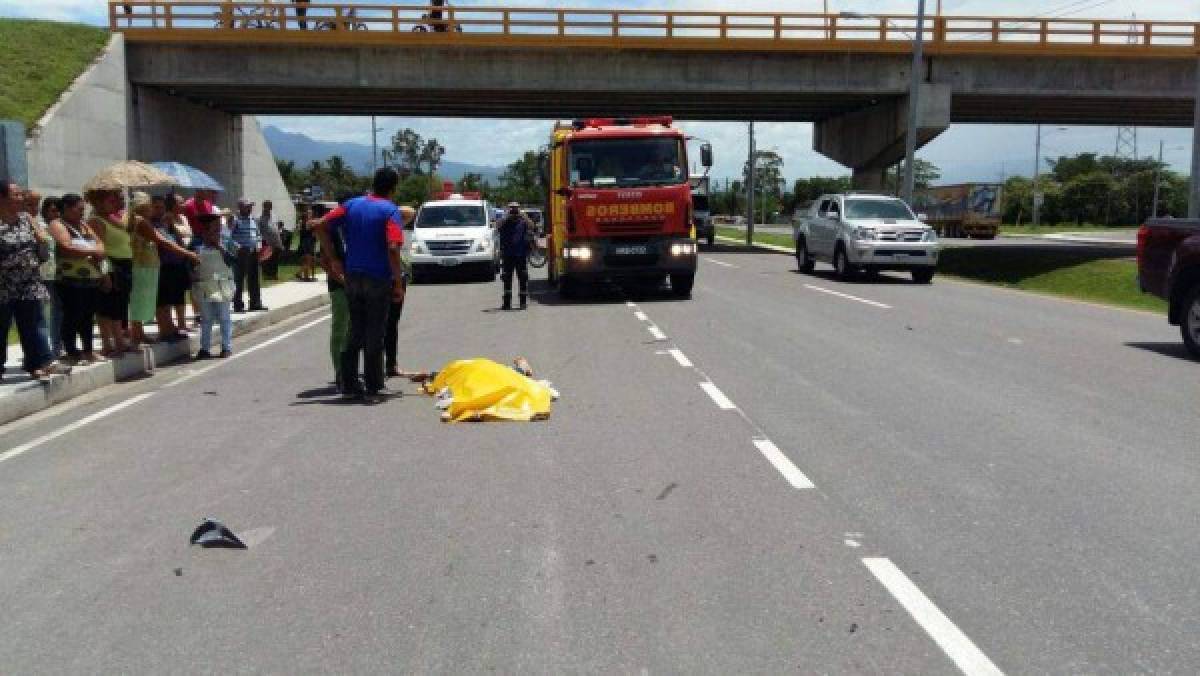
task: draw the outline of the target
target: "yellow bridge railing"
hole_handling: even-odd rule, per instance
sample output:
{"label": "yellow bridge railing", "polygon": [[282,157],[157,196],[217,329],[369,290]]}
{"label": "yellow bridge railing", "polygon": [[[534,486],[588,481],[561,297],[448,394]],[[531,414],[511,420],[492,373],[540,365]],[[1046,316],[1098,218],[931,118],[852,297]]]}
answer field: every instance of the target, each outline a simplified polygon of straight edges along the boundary
{"label": "yellow bridge railing", "polygon": [[[109,2],[110,27],[135,42],[215,42],[247,45],[277,43],[347,45],[371,44],[536,47],[592,47],[750,51],[812,51],[902,53],[911,50],[917,18],[905,15],[848,16],[827,14],[526,8],[442,7],[348,3],[269,1],[124,0]],[[955,16],[928,18],[923,31],[927,51],[933,55],[960,54],[1200,58],[1200,22]]]}

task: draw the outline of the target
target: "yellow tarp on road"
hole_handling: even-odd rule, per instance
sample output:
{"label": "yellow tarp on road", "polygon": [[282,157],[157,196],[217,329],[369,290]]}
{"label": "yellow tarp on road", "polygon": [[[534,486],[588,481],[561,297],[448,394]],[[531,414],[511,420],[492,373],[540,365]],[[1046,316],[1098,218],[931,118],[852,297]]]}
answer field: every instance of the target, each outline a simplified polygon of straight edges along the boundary
{"label": "yellow tarp on road", "polygon": [[550,388],[519,373],[509,367],[491,360],[479,358],[448,363],[425,388],[433,396],[447,389],[452,401],[445,414],[446,419],[453,422],[472,421],[528,421],[549,418],[553,394]]}

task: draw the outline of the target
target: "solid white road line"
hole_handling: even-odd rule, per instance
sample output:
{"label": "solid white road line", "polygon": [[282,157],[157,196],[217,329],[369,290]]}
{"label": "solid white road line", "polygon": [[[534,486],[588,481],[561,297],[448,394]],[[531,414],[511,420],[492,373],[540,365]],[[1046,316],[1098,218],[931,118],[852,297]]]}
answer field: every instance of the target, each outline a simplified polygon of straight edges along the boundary
{"label": "solid white road line", "polygon": [[332,315],[326,315],[297,327],[263,342],[235,353],[227,359],[217,361],[202,368],[187,373],[162,387],[173,387],[221,366],[229,362],[246,356],[290,337],[315,325],[330,319]]}
{"label": "solid white road line", "polygon": [[863,562],[868,568],[957,666],[967,676],[997,675],[1003,674],[989,658],[928,599],[912,581],[887,558],[862,558]]}
{"label": "solid white road line", "polygon": [[720,266],[730,268],[736,268],[739,266],[708,257],[704,257],[703,260],[714,264]]}
{"label": "solid white road line", "polygon": [[648,317],[643,311],[638,311],[634,313],[637,319],[643,322],[648,321]]}
{"label": "solid white road line", "polygon": [[890,305],[870,300],[809,284],[803,285],[808,289],[855,301],[872,306],[884,309],[892,309]]}
{"label": "solid white road line", "polygon": [[138,403],[154,395],[156,392],[147,392],[130,398],[120,403],[87,416],[79,420],[64,426],[54,431],[6,451],[0,454],[0,463],[23,454],[39,446],[87,425]]}
{"label": "solid white road line", "polygon": [[667,337],[657,326],[651,325],[647,328],[656,341],[665,341]]}
{"label": "solid white road line", "polygon": [[754,444],[758,449],[795,489],[810,489],[815,487],[811,480],[798,469],[771,440],[761,439],[754,439]]}
{"label": "solid white road line", "polygon": [[716,385],[711,382],[702,382],[699,385],[722,410],[735,410],[737,407]]}
{"label": "solid white road line", "polygon": [[679,364],[681,366],[685,368],[693,368],[693,364],[687,356],[678,348],[672,348],[667,351]]}

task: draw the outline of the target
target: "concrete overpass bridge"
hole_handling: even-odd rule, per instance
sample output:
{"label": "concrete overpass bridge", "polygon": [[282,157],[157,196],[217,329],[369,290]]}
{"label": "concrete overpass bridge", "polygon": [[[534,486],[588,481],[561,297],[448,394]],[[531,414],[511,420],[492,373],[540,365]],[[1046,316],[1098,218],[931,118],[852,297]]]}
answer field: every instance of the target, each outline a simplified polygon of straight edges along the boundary
{"label": "concrete overpass bridge", "polygon": [[[915,16],[878,16],[858,18],[824,14],[570,9],[448,8],[437,18],[427,6],[311,2],[303,16],[291,2],[215,2],[138,0],[110,3],[110,27],[125,35],[128,79],[134,90],[149,89],[236,114],[376,114],[497,118],[561,118],[600,114],[668,113],[682,119],[814,122],[814,149],[853,169],[858,184],[870,188],[903,154]],[[1196,121],[1200,23],[1120,20],[939,16],[926,23],[918,144],[925,144],[954,122],[1079,124],[1189,127]]]}

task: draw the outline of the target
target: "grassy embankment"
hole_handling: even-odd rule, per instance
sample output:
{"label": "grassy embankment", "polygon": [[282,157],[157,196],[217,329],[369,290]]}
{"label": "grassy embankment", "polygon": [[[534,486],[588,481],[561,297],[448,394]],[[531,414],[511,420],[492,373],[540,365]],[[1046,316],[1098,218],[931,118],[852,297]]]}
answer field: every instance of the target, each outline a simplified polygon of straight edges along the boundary
{"label": "grassy embankment", "polygon": [[108,41],[108,30],[92,26],[33,20],[0,19],[0,100],[0,119],[16,119],[30,127],[52,106],[71,83],[93,62]]}
{"label": "grassy embankment", "polygon": [[[1122,307],[1165,312],[1166,307],[1164,301],[1140,292],[1136,284],[1136,263],[1124,257],[1114,258],[1098,257],[1094,250],[1050,249],[1028,249],[1011,247],[944,248],[939,267],[939,273],[977,282]],[[793,248],[791,237],[779,234],[756,234],[755,242]],[[718,235],[744,241],[744,231],[736,228],[718,228]]]}

